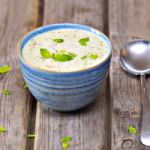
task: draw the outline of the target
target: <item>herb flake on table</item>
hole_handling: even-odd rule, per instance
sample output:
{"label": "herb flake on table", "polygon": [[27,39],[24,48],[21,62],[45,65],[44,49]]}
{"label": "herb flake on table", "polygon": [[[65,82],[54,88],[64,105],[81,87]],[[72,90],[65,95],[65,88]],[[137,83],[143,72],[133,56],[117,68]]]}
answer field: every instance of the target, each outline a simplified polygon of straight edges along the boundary
{"label": "herb flake on table", "polygon": [[24,88],[27,89],[28,87],[26,83],[24,82],[22,83]]}
{"label": "herb flake on table", "polygon": [[3,95],[8,96],[12,95],[11,94],[10,90],[6,89],[5,89],[2,91]]}
{"label": "herb flake on table", "polygon": [[43,48],[40,49],[40,55],[41,53],[42,57],[48,59],[46,58],[51,58],[52,56],[52,55],[47,49]]}
{"label": "herb flake on table", "polygon": [[71,136],[65,136],[60,139],[62,148],[64,150],[69,148],[70,146],[69,142],[73,139],[72,138]]}
{"label": "herb flake on table", "polygon": [[87,38],[83,38],[79,40],[79,42],[82,46],[86,46],[90,39],[88,38],[90,37],[85,37]]}
{"label": "herb flake on table", "polygon": [[65,136],[61,138],[60,141],[63,142],[69,142],[73,139],[72,138],[71,136]]}
{"label": "herb flake on table", "polygon": [[5,131],[6,129],[4,127],[0,125],[0,133],[6,132]]}
{"label": "herb flake on table", "polygon": [[134,126],[130,125],[128,127],[128,132],[131,134],[137,134],[138,132],[138,131]]}
{"label": "herb flake on table", "polygon": [[70,144],[68,143],[62,143],[62,149],[64,150],[69,148],[70,146]]}
{"label": "herb flake on table", "polygon": [[6,64],[6,65],[0,67],[0,74],[6,73],[10,71],[11,69],[10,65]]}
{"label": "herb flake on table", "polygon": [[28,138],[32,139],[35,138],[35,134],[28,134]]}
{"label": "herb flake on table", "polygon": [[56,43],[63,43],[64,41],[65,40],[60,38],[56,38],[52,40]]}

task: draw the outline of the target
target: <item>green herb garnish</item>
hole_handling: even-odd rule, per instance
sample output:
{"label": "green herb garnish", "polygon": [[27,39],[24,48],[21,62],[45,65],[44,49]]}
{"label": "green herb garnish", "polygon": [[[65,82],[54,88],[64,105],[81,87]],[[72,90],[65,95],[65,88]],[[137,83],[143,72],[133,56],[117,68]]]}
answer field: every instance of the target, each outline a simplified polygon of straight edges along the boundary
{"label": "green herb garnish", "polygon": [[26,90],[28,88],[27,84],[24,82],[23,81],[23,86]]}
{"label": "green herb garnish", "polygon": [[69,148],[70,146],[69,142],[73,139],[72,138],[71,136],[66,136],[64,137],[63,137],[60,139],[62,148],[64,150]]}
{"label": "green herb garnish", "polygon": [[67,52],[67,51],[63,49],[55,53],[51,53],[46,49],[40,49],[40,51],[41,55],[45,58],[52,58],[54,60],[58,62],[64,62],[69,61],[74,59],[75,56],[76,58],[76,54],[75,54],[71,52]]}
{"label": "green herb garnish", "polygon": [[79,42],[82,46],[86,46],[87,45],[87,41],[88,43],[90,39],[88,38],[90,37],[85,37],[87,38],[83,38],[79,40]]}
{"label": "green herb garnish", "polygon": [[71,52],[67,52],[67,51],[63,49],[64,50],[60,50],[58,53],[54,53],[52,56],[53,60],[57,61],[58,62],[64,62],[69,61],[74,59],[75,56],[76,58],[76,54],[75,54]]}
{"label": "green herb garnish", "polygon": [[62,49],[58,52],[61,53],[65,53],[68,52],[64,49]]}
{"label": "green herb garnish", "polygon": [[73,60],[73,57],[67,54],[61,54],[57,53],[52,55],[54,56],[52,57],[55,61],[60,62],[64,62],[68,61]]}
{"label": "green herb garnish", "polygon": [[59,140],[62,142],[69,142],[73,139],[72,138],[71,136],[67,136],[63,137]]}
{"label": "green herb garnish", "polygon": [[89,58],[93,60],[97,59],[98,58],[98,54],[88,54],[90,55],[85,55],[82,57],[80,58],[83,60]]}
{"label": "green herb garnish", "polygon": [[0,133],[5,132],[5,128],[2,126],[0,126]]}
{"label": "green herb garnish", "polygon": [[98,54],[90,54],[89,57],[90,59],[94,60],[98,58]]}
{"label": "green herb garnish", "polygon": [[87,58],[87,55],[84,55],[84,56],[80,58],[83,60]]}
{"label": "green herb garnish", "polygon": [[10,65],[6,64],[8,65],[1,66],[0,69],[0,74],[5,73],[10,71],[11,69]]}
{"label": "green herb garnish", "polygon": [[52,56],[52,55],[47,49],[43,48],[42,49],[41,47],[40,52],[43,58],[51,58]]}
{"label": "green herb garnish", "polygon": [[70,146],[70,144],[68,143],[62,143],[62,149],[64,150],[69,148]]}
{"label": "green herb garnish", "polygon": [[28,138],[32,139],[35,138],[35,134],[28,134]]}
{"label": "green herb garnish", "polygon": [[68,52],[68,55],[72,56],[73,58],[76,57],[76,54],[72,53],[73,52]]}
{"label": "green herb garnish", "polygon": [[128,132],[131,134],[137,134],[138,132],[136,128],[131,125],[129,125],[128,128]]}
{"label": "green herb garnish", "polygon": [[12,95],[10,94],[12,93],[8,90],[6,89],[2,91],[3,95],[8,96]]}
{"label": "green herb garnish", "polygon": [[63,39],[57,38],[52,40],[55,42],[58,43],[63,43],[65,41]]}

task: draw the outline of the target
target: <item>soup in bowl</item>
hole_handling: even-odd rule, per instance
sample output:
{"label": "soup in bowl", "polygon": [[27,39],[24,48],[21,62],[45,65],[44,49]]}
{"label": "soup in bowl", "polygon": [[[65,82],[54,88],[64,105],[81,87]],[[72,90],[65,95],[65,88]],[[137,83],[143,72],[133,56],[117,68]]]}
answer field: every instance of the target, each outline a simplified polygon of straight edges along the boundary
{"label": "soup in bowl", "polygon": [[99,92],[102,84],[106,78],[108,74],[112,48],[110,40],[101,32],[93,28],[84,25],[63,23],[64,24],[54,24],[41,27],[36,29],[29,33],[19,42],[17,50],[19,58],[20,66],[25,80],[29,89],[35,98],[43,103],[45,107],[48,107],[60,111],[71,111],[79,109],[85,106],[94,100]]}

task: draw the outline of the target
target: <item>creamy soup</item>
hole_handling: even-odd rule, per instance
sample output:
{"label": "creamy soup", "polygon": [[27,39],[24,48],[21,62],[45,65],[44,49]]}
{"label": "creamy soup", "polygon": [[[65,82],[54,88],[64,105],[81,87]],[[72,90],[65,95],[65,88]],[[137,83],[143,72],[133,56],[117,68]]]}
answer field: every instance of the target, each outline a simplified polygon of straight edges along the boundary
{"label": "creamy soup", "polygon": [[50,71],[62,72],[66,72],[77,71],[84,69],[87,69],[96,65],[100,63],[107,57],[108,53],[108,47],[100,37],[90,32],[88,32],[83,30],[69,29],[61,29],[59,30],[55,30],[43,33],[34,37],[24,46],[23,51],[23,57],[26,62],[38,68]]}

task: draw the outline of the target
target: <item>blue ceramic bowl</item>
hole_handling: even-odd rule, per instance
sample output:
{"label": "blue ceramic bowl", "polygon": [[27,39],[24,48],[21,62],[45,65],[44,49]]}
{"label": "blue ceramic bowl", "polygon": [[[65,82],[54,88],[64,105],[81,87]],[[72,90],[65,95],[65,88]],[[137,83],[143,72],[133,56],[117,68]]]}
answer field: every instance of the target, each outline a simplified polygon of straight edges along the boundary
{"label": "blue ceramic bowl", "polygon": [[[79,109],[85,106],[94,100],[99,92],[100,92],[100,88],[102,84],[106,78],[108,74],[112,48],[110,40],[102,33],[95,29],[84,25],[74,24],[62,23],[64,24],[54,24],[41,27],[34,30],[25,36],[19,43],[17,49],[21,69],[25,80],[29,89],[33,95],[38,101],[42,102],[45,106],[53,109],[59,111],[71,111]],[[22,50],[26,43],[34,37],[40,34],[49,31],[56,30],[59,29],[80,29],[88,31],[93,33],[100,37],[103,41],[109,48],[109,50],[107,58],[101,63],[91,68],[79,71],[69,72],[52,72],[33,67],[24,60],[22,56]]]}

